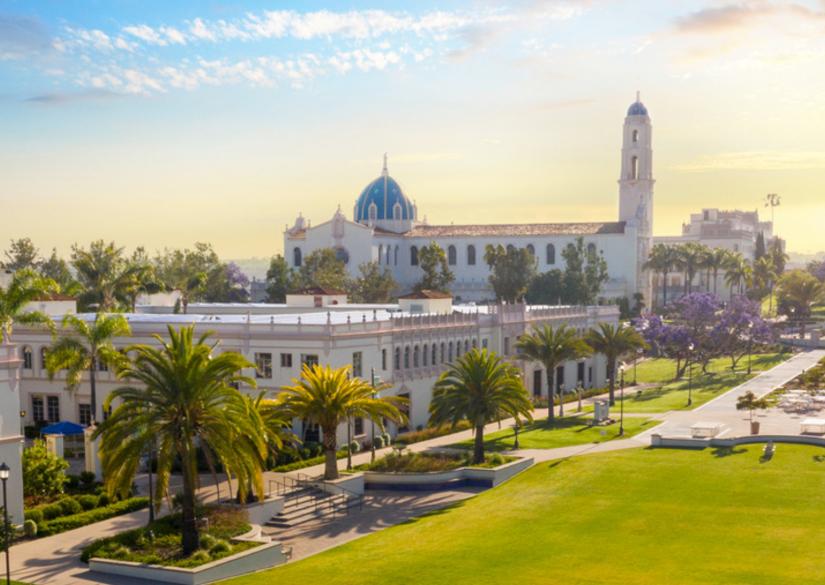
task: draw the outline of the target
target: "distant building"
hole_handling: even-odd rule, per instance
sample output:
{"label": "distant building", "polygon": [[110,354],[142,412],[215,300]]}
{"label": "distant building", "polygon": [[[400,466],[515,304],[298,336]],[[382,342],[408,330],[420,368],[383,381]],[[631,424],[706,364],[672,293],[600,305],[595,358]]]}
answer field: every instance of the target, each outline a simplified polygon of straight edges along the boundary
{"label": "distant building", "polygon": [[[375,262],[391,271],[401,291],[408,291],[422,279],[418,258],[419,249],[435,241],[445,250],[450,268],[456,277],[450,289],[458,301],[482,301],[494,298],[489,282],[490,270],[483,258],[487,244],[530,249],[536,259],[541,272],[564,267],[562,250],[581,236],[587,246],[602,255],[607,263],[609,279],[601,291],[604,298],[632,297],[637,292],[648,298],[651,293],[650,276],[643,267],[652,245],[653,215],[652,128],[648,111],[638,98],[628,109],[623,128],[617,220],[570,223],[554,223],[552,216],[523,224],[469,225],[464,224],[432,225],[419,219],[419,209],[388,171],[386,156],[381,174],[364,188],[355,202],[352,221],[346,218],[340,207],[330,220],[312,227],[302,215],[284,233],[285,257],[291,268],[299,268],[308,254],[322,248],[332,248],[354,277],[362,263]],[[512,199],[513,194],[502,194]]]}

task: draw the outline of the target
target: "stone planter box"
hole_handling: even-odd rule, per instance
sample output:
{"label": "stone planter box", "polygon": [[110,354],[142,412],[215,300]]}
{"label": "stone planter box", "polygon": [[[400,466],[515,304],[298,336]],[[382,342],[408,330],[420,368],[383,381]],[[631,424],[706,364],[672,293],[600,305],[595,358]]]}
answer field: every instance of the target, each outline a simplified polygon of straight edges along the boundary
{"label": "stone planter box", "polygon": [[367,471],[363,473],[366,489],[417,491],[432,491],[466,486],[487,487],[494,487],[500,484],[533,465],[533,458],[522,458],[494,468],[464,467],[453,470],[438,472],[409,473],[403,472],[381,472]]}
{"label": "stone planter box", "polygon": [[289,557],[283,552],[281,542],[266,542],[257,547],[193,568],[170,567],[158,565],[149,565],[126,561],[96,558],[89,559],[89,569],[94,572],[140,579],[156,583],[169,583],[183,585],[200,585],[262,570],[285,563]]}

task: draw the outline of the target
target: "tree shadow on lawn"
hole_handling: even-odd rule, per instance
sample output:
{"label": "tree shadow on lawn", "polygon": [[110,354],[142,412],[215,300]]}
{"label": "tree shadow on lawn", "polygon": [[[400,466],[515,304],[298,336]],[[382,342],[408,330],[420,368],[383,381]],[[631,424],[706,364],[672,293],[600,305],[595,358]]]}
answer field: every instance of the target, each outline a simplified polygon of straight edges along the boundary
{"label": "tree shadow on lawn", "polygon": [[740,447],[739,448],[733,447],[717,447],[712,450],[713,457],[720,458],[747,453],[747,449]]}

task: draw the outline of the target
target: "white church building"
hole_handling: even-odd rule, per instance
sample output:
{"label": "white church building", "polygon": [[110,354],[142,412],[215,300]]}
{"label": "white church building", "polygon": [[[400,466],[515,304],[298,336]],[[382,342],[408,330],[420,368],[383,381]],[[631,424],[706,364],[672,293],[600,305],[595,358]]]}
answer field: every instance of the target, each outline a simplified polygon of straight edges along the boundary
{"label": "white church building", "polygon": [[346,218],[340,207],[330,220],[313,226],[301,215],[284,233],[284,255],[290,267],[299,268],[307,254],[322,248],[333,248],[341,260],[345,262],[351,275],[356,276],[360,265],[367,262],[377,262],[391,271],[402,292],[410,290],[421,280],[422,272],[418,264],[418,250],[434,241],[445,250],[450,268],[456,277],[451,291],[458,301],[488,301],[494,297],[488,281],[490,271],[484,259],[486,245],[527,248],[534,254],[539,272],[565,267],[561,251],[581,236],[587,246],[602,255],[607,263],[609,278],[602,291],[603,298],[631,297],[638,292],[649,300],[651,291],[650,274],[642,268],[652,246],[653,214],[652,129],[648,111],[638,98],[629,108],[624,122],[619,187],[618,216],[616,220],[569,223],[555,222],[551,216],[544,222],[517,224],[466,224],[432,225],[420,220],[417,206],[388,172],[386,154],[381,175],[366,186],[356,200],[352,221]]}

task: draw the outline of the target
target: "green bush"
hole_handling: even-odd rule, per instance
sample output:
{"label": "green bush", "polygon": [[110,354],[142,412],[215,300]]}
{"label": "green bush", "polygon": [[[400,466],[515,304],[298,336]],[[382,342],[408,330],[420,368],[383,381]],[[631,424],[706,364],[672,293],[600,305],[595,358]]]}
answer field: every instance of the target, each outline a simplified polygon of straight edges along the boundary
{"label": "green bush", "polygon": [[85,494],[78,496],[75,498],[85,512],[95,508],[99,506],[99,496],[91,494]]}
{"label": "green bush", "polygon": [[22,460],[22,468],[24,496],[40,500],[52,498],[62,493],[66,482],[65,468],[69,467],[67,462],[48,451],[44,440],[35,440],[30,448],[24,450]]}
{"label": "green bush", "polygon": [[218,540],[210,534],[206,533],[200,536],[200,547],[206,550],[210,549],[216,544]]}
{"label": "green bush", "polygon": [[24,535],[28,538],[33,538],[37,536],[38,530],[38,526],[35,521],[30,519],[26,519],[23,524],[23,529]]}
{"label": "green bush", "polygon": [[209,549],[210,555],[214,556],[218,555],[225,554],[231,551],[231,545],[227,541],[223,540],[217,540]]}
{"label": "green bush", "polygon": [[108,506],[110,503],[110,499],[107,493],[101,493],[98,497],[98,501],[97,506],[100,507]]}
{"label": "green bush", "polygon": [[388,432],[385,432],[381,434],[381,439],[382,437],[385,446],[387,446],[391,445],[392,441],[392,437],[391,436]]}
{"label": "green bush", "polygon": [[78,501],[71,497],[67,497],[62,499],[57,502],[61,509],[61,516],[67,516],[79,513],[83,511],[83,509],[81,505]]}
{"label": "green bush", "polygon": [[210,555],[208,551],[202,550],[198,550],[189,557],[190,562],[195,563],[201,564],[209,562],[212,560]]}
{"label": "green bush", "polygon": [[48,521],[59,517],[63,515],[63,510],[59,503],[53,503],[40,507],[41,512],[42,510],[43,519]]}
{"label": "green bush", "polygon": [[432,439],[472,428],[469,421],[463,420],[458,422],[455,426],[448,424],[435,427],[429,427],[419,430],[400,434],[396,437],[395,442],[401,444],[410,444]]}
{"label": "green bush", "polygon": [[101,507],[67,516],[45,521],[39,525],[39,536],[48,536],[104,520],[112,517],[131,512],[144,508],[148,505],[148,497],[135,497],[111,504],[105,507]]}
{"label": "green bush", "polygon": [[26,510],[24,516],[25,520],[30,520],[36,523],[42,522],[44,518],[43,511],[38,508],[31,508],[33,509]]}
{"label": "green bush", "polygon": [[375,449],[382,449],[385,445],[384,440],[382,436],[376,436],[373,442],[373,445]]}
{"label": "green bush", "polygon": [[352,441],[348,446],[350,452],[353,453],[357,453],[361,450],[361,446],[359,442],[357,441]]}
{"label": "green bush", "polygon": [[79,476],[80,483],[84,488],[91,489],[94,485],[96,481],[95,473],[87,471],[83,471]]}

